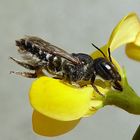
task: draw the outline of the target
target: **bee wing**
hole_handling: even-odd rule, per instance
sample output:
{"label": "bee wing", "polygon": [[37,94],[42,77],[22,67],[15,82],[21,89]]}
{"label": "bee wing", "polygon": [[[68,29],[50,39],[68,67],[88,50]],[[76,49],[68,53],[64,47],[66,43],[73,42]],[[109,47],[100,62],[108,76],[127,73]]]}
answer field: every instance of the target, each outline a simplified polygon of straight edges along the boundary
{"label": "bee wing", "polygon": [[47,42],[40,38],[33,36],[27,36],[27,38],[25,38],[25,42],[29,42],[33,45],[34,45],[40,49],[41,49],[46,52],[50,54],[53,54],[57,56],[60,56],[76,64],[79,64],[80,63],[79,59],[73,56],[62,49],[56,46],[51,44],[52,43]]}

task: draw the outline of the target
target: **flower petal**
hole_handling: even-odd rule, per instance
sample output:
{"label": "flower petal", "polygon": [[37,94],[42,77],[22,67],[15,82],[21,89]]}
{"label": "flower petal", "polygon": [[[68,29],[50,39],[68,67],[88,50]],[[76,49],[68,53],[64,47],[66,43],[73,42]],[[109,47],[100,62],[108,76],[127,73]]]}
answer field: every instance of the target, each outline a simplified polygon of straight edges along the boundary
{"label": "flower petal", "polygon": [[79,123],[80,119],[71,121],[61,121],[53,119],[43,115],[40,113],[34,110],[33,112],[32,119],[32,123],[34,132],[40,135],[45,136],[49,136],[51,137],[60,135],[64,134],[69,131],[71,130]]}
{"label": "flower petal", "polygon": [[[96,110],[91,110],[92,106],[94,109],[94,106],[98,108],[102,107],[102,102],[93,102],[97,99],[94,100],[95,92],[94,94],[93,89],[91,85],[85,86],[87,87],[78,88],[74,86],[65,84],[60,80],[47,77],[44,76],[39,78],[35,81],[33,83],[30,90],[30,102],[33,108],[39,112],[51,118],[63,121],[67,121],[79,119],[80,118],[85,116],[90,109],[91,111],[92,112],[96,112]],[[100,100],[99,98],[97,101]]]}
{"label": "flower petal", "polygon": [[[135,59],[139,59],[140,57],[137,55],[139,50],[140,50],[139,48],[136,48],[136,46],[131,44],[135,43],[140,45],[140,34],[139,36],[140,30],[140,23],[138,18],[136,14],[135,13],[131,13],[129,14],[122,19],[114,29],[107,44],[106,49],[107,47],[106,52],[108,48],[109,47],[111,51],[113,51],[119,47],[125,44],[127,45],[126,49],[126,53],[128,56],[129,57]],[[114,58],[113,61],[113,62],[117,68],[120,74],[123,75],[122,69],[121,68],[118,63]]]}
{"label": "flower petal", "polygon": [[140,61],[140,47],[135,45],[134,43],[130,43],[129,45],[128,43],[125,49],[125,51],[128,57],[135,60]]}
{"label": "flower petal", "polygon": [[140,25],[139,20],[136,14],[134,13],[130,13],[130,14],[122,19],[114,29],[111,35],[107,45],[110,47],[111,51],[113,51],[117,48],[123,45],[128,43],[133,42],[135,41],[137,36],[140,31]]}
{"label": "flower petal", "polygon": [[[134,13],[130,13],[121,20],[114,29],[107,44],[108,45],[103,46],[101,49],[107,56],[108,52],[108,47],[110,47],[111,52],[115,50],[117,48],[125,44],[127,44],[135,41],[138,37],[140,38],[140,36],[138,36],[137,35],[139,34],[140,30],[140,23],[138,18],[136,14]],[[102,55],[99,51],[97,51],[92,54],[92,55],[94,58],[98,57]],[[138,43],[138,38],[137,41]],[[140,40],[139,43],[140,45]]]}

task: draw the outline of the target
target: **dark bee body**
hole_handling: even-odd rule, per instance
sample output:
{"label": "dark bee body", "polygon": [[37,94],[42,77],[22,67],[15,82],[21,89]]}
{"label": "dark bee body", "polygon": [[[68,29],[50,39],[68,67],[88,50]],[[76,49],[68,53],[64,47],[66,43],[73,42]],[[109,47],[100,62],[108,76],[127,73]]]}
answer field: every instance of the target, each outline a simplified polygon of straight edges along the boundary
{"label": "dark bee body", "polygon": [[35,70],[35,73],[15,72],[14,73],[27,77],[34,78],[38,76],[38,72],[42,71],[43,69],[47,70],[47,72],[53,75],[55,75],[55,77],[60,78],[70,83],[75,83],[81,86],[80,83],[84,82],[85,84],[91,83],[95,88],[94,83],[95,80],[97,74],[98,75],[105,80],[110,80],[113,86],[113,87],[119,90],[123,90],[118,82],[119,81],[121,81],[121,78],[119,74],[113,64],[105,58],[103,57],[98,58],[94,60],[89,55],[81,53],[75,54],[70,54],[59,48],[37,37],[27,37],[16,42],[16,46],[18,46],[19,50],[20,53],[23,54],[23,57],[26,61],[26,63],[15,59],[11,57],[15,62],[24,67],[31,70]]}

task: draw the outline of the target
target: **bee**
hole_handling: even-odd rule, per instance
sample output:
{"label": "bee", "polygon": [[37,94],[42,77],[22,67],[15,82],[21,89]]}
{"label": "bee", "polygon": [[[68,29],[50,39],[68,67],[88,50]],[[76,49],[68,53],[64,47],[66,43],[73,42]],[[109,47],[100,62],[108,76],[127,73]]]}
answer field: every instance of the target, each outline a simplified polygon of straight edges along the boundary
{"label": "bee", "polygon": [[[90,55],[82,53],[74,53],[70,54],[62,49],[48,42],[47,42],[40,38],[33,36],[26,36],[26,37],[19,40],[16,40],[16,46],[18,47],[18,51],[22,56],[24,60],[24,62],[23,62],[12,57],[10,57],[13,61],[27,69],[35,71],[33,72],[35,73],[27,72],[17,72],[11,71],[11,73],[13,73],[29,78],[35,78],[39,76],[39,74],[43,72],[44,69],[49,74],[50,74],[56,78],[61,79],[71,84],[74,84],[80,86],[80,87],[86,85],[90,83],[96,91],[98,94],[103,95],[98,90],[94,83],[95,80],[97,75],[101,77],[102,79],[110,81],[111,85],[116,89],[121,91],[123,90],[119,82],[121,81],[121,77],[111,60],[110,49],[108,49],[109,57],[109,61],[103,52],[97,47],[93,44],[92,45],[102,53],[103,57],[98,57],[100,58],[93,59]],[[84,83],[84,85],[82,84],[80,83]]]}

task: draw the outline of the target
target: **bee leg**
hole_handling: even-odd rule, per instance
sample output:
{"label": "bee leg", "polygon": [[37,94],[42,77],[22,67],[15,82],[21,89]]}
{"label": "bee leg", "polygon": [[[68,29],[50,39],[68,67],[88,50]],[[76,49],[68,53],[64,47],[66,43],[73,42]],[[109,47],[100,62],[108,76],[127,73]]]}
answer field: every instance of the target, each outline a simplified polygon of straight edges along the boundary
{"label": "bee leg", "polygon": [[11,57],[9,58],[13,60],[13,61],[27,69],[36,71],[34,73],[28,72],[18,72],[10,71],[10,73],[14,73],[14,74],[29,78],[36,78],[42,76],[44,76],[45,75],[43,71],[42,72],[42,67],[43,65],[42,64],[34,65],[29,64],[24,62],[22,62]]}
{"label": "bee leg", "polygon": [[93,77],[91,79],[91,84],[95,91],[100,95],[104,97],[104,93],[103,95],[94,84],[95,79],[95,75],[93,75]]}
{"label": "bee leg", "polygon": [[16,58],[10,57],[11,61],[12,60],[21,66],[22,66],[27,69],[31,70],[35,70],[39,69],[39,65],[34,65],[28,64],[24,62],[14,59]]}
{"label": "bee leg", "polygon": [[93,84],[92,85],[92,86],[96,92],[100,95],[104,97],[105,95],[100,92],[97,87]]}
{"label": "bee leg", "polygon": [[37,73],[35,72],[36,73],[24,72],[20,72],[10,71],[10,74],[13,73],[17,75],[18,75],[29,78],[37,78]]}
{"label": "bee leg", "polygon": [[63,77],[58,75],[57,75],[52,78],[57,79],[63,80]]}

